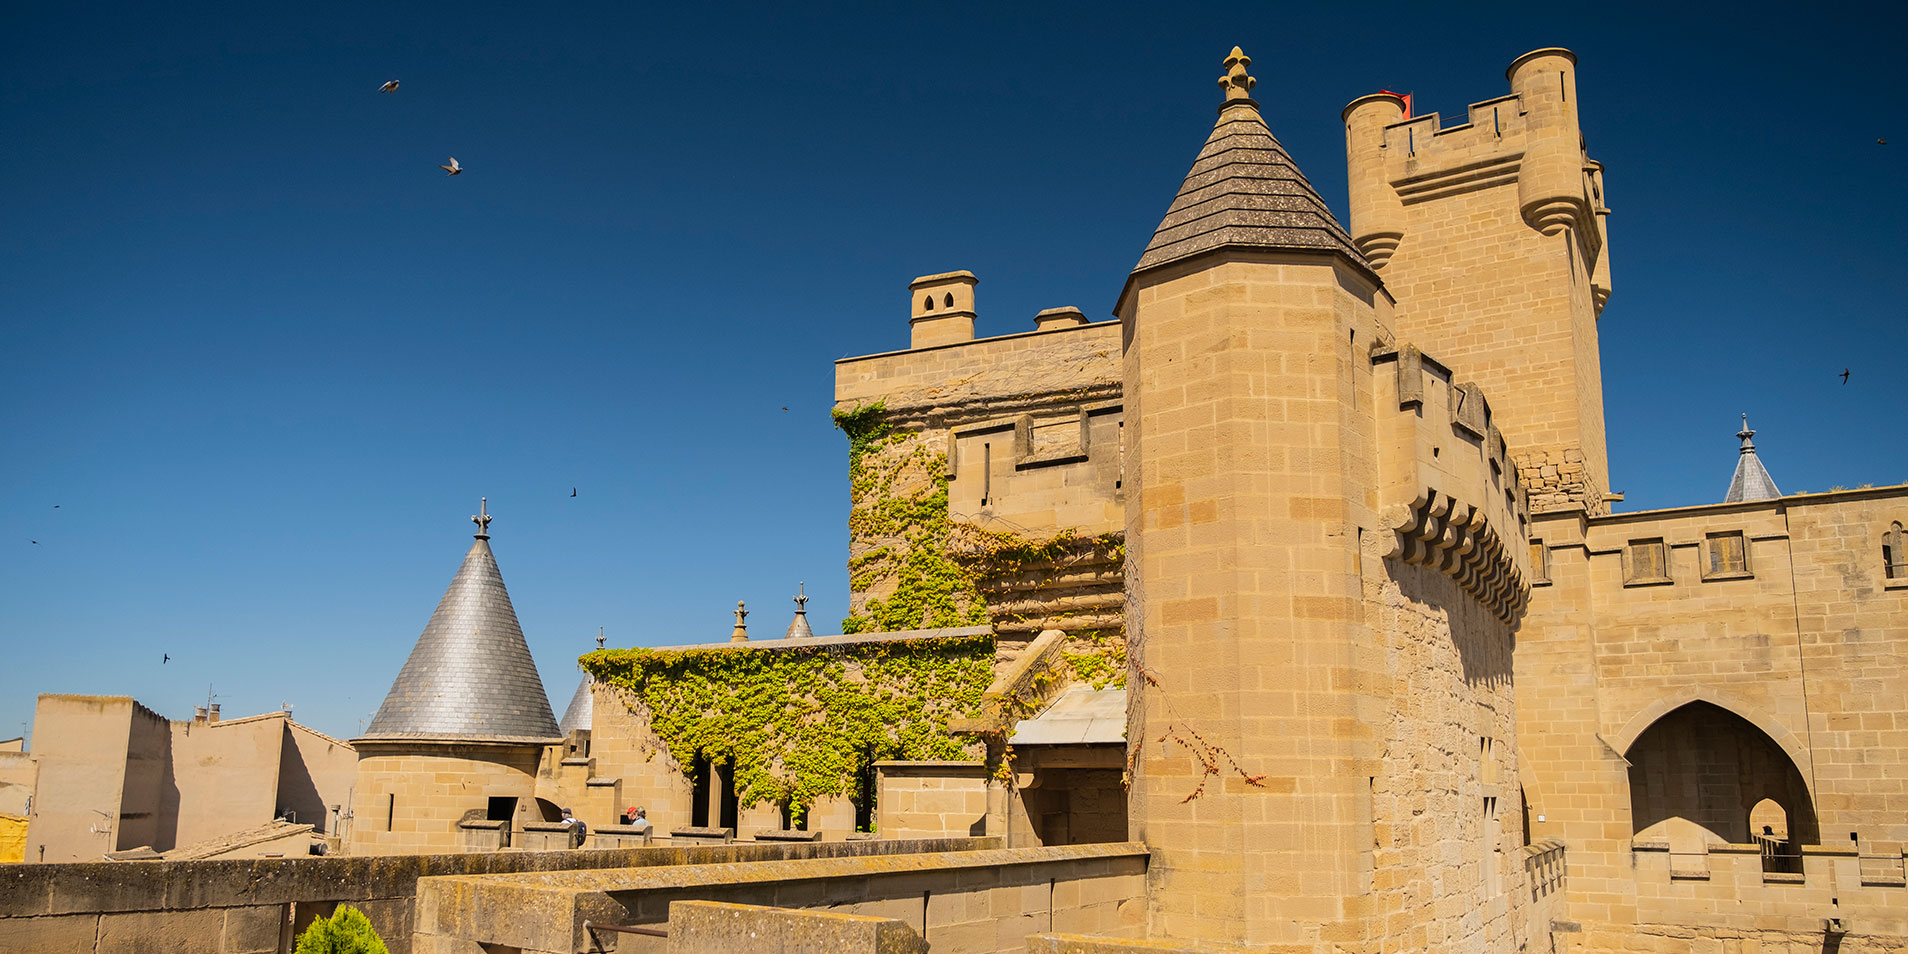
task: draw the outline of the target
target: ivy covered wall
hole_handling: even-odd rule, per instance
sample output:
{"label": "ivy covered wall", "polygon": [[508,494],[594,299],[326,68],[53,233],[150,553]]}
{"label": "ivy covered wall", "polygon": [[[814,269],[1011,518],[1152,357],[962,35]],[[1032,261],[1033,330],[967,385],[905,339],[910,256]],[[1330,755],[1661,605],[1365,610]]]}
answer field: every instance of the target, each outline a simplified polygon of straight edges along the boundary
{"label": "ivy covered wall", "polygon": [[818,798],[852,794],[855,782],[873,760],[982,760],[985,749],[948,732],[949,720],[977,716],[982,696],[993,677],[994,639],[982,634],[776,648],[604,649],[582,656],[580,666],[603,684],[623,689],[646,708],[652,729],[681,769],[693,764],[698,756],[732,759],[739,804],[786,801],[798,816]]}

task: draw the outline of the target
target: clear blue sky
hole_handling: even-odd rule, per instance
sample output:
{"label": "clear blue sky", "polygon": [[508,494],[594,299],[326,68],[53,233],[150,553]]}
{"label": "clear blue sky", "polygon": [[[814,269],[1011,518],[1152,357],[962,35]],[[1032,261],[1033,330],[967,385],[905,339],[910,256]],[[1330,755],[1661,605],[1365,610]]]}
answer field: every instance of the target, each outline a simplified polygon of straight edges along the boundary
{"label": "clear blue sky", "polygon": [[[1718,19],[1669,3],[1631,9],[1548,3],[1441,15],[1427,5],[1231,4],[769,5],[14,4],[0,15],[0,734],[18,732],[38,692],[125,693],[178,718],[214,684],[231,716],[293,703],[302,722],[347,737],[374,711],[459,562],[480,494],[490,496],[498,558],[555,706],[564,705],[599,624],[617,646],[722,639],[742,598],[758,631],[780,633],[805,579],[818,632],[832,632],[845,610],[845,440],[828,423],[834,358],[905,347],[908,279],[960,267],[978,272],[982,335],[1027,330],[1037,309],[1071,303],[1103,318],[1213,122],[1221,57],[1236,42],[1251,54],[1268,123],[1343,216],[1342,105],[1378,88],[1416,91],[1421,113],[1504,94],[1503,68],[1526,49],[1561,44],[1579,52],[1582,117],[1593,155],[1608,166],[1615,295],[1600,321],[1614,485],[1632,510],[1720,500],[1734,463],[1738,412],[1749,411],[1766,462],[1785,492],[1908,481],[1902,263],[1908,260],[1908,137],[1899,67],[1902,7],[1735,7]],[[453,180],[435,168],[452,154],[469,170]]]}

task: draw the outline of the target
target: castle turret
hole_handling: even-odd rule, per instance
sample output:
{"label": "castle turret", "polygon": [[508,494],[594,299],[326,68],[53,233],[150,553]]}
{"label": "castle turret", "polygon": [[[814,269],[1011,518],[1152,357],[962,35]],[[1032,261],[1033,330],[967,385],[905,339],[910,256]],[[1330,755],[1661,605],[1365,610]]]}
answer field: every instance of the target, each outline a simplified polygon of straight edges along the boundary
{"label": "castle turret", "polygon": [[469,811],[504,823],[518,817],[534,819],[536,780],[543,747],[561,742],[560,731],[489,544],[487,499],[472,520],[479,527],[472,545],[374,718],[353,744],[359,754],[358,779],[354,794],[350,849],[354,855],[454,851],[460,846],[459,822]]}
{"label": "castle turret", "polygon": [[1388,303],[1377,277],[1258,112],[1248,58],[1236,47],[1225,60],[1219,120],[1126,285],[1116,309],[1125,331],[1126,616],[1134,693],[1128,736],[1135,748],[1129,799],[1132,835],[1152,848],[1148,898],[1153,936],[1220,944],[1297,945],[1319,936],[1370,937],[1356,886],[1370,874],[1369,776],[1377,775],[1377,717],[1350,623],[1359,616],[1358,534],[1347,531],[1358,502],[1354,487],[1371,485],[1372,448],[1350,408],[1372,379],[1368,352]]}
{"label": "castle turret", "polygon": [[1405,119],[1406,102],[1395,93],[1383,92],[1362,97],[1349,104],[1341,114],[1347,133],[1350,232],[1357,247],[1375,269],[1382,269],[1403,238],[1406,221],[1403,203],[1385,174],[1384,149],[1385,129]]}
{"label": "castle turret", "polygon": [[1504,409],[1498,424],[1518,453],[1522,481],[1534,512],[1579,508],[1591,514],[1607,513],[1610,489],[1603,412],[1597,320],[1611,289],[1602,167],[1585,155],[1575,84],[1576,58],[1569,50],[1546,48],[1519,56],[1508,69],[1511,93],[1471,104],[1462,121],[1446,125],[1438,113],[1405,117],[1402,100],[1384,93],[1356,99],[1345,110],[1352,234],[1394,297],[1397,336],[1446,362],[1455,373],[1482,386]]}
{"label": "castle turret", "polygon": [[1584,196],[1584,162],[1580,140],[1575,87],[1576,56],[1562,48],[1544,48],[1519,56],[1505,73],[1524,113],[1524,123],[1530,134],[1518,178],[1519,208],[1527,223],[1547,235],[1555,235],[1567,227],[1588,225]]}

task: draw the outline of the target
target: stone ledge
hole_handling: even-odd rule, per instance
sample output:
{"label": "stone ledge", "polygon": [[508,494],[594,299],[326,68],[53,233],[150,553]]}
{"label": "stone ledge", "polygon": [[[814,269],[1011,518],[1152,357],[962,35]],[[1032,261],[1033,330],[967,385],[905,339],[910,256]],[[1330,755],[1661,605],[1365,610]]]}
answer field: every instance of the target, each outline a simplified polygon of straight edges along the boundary
{"label": "stone ledge", "polygon": [[811,858],[526,873],[455,875],[440,880],[496,886],[516,885],[543,891],[571,890],[601,893],[810,880],[879,874],[1021,866],[1089,859],[1151,858],[1149,850],[1141,843],[1123,842],[1079,845]]}

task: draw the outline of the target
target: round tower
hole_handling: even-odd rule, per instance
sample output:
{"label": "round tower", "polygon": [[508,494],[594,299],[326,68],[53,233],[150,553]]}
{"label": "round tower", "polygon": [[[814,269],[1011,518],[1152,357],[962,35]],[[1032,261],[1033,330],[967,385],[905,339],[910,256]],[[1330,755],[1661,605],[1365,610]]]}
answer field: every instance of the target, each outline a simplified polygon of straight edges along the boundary
{"label": "round tower", "polygon": [[1529,138],[1519,174],[1519,208],[1527,223],[1547,235],[1554,235],[1584,218],[1584,159],[1578,119],[1575,80],[1576,55],[1563,48],[1544,48],[1519,56],[1506,71],[1513,90],[1520,98]]}
{"label": "round tower", "polygon": [[489,544],[487,500],[477,516],[475,540],[372,721],[353,743],[359,757],[349,841],[351,854],[402,854],[452,852],[478,846],[493,848],[507,846],[506,834],[526,821],[545,821],[535,794],[545,747],[562,743],[561,734]]}
{"label": "round tower", "polygon": [[1400,243],[1405,231],[1405,212],[1402,201],[1388,180],[1385,169],[1385,128],[1404,120],[1406,104],[1396,93],[1382,92],[1362,97],[1347,105],[1340,116],[1345,125],[1350,200],[1349,231],[1356,246],[1375,270],[1382,270]]}

